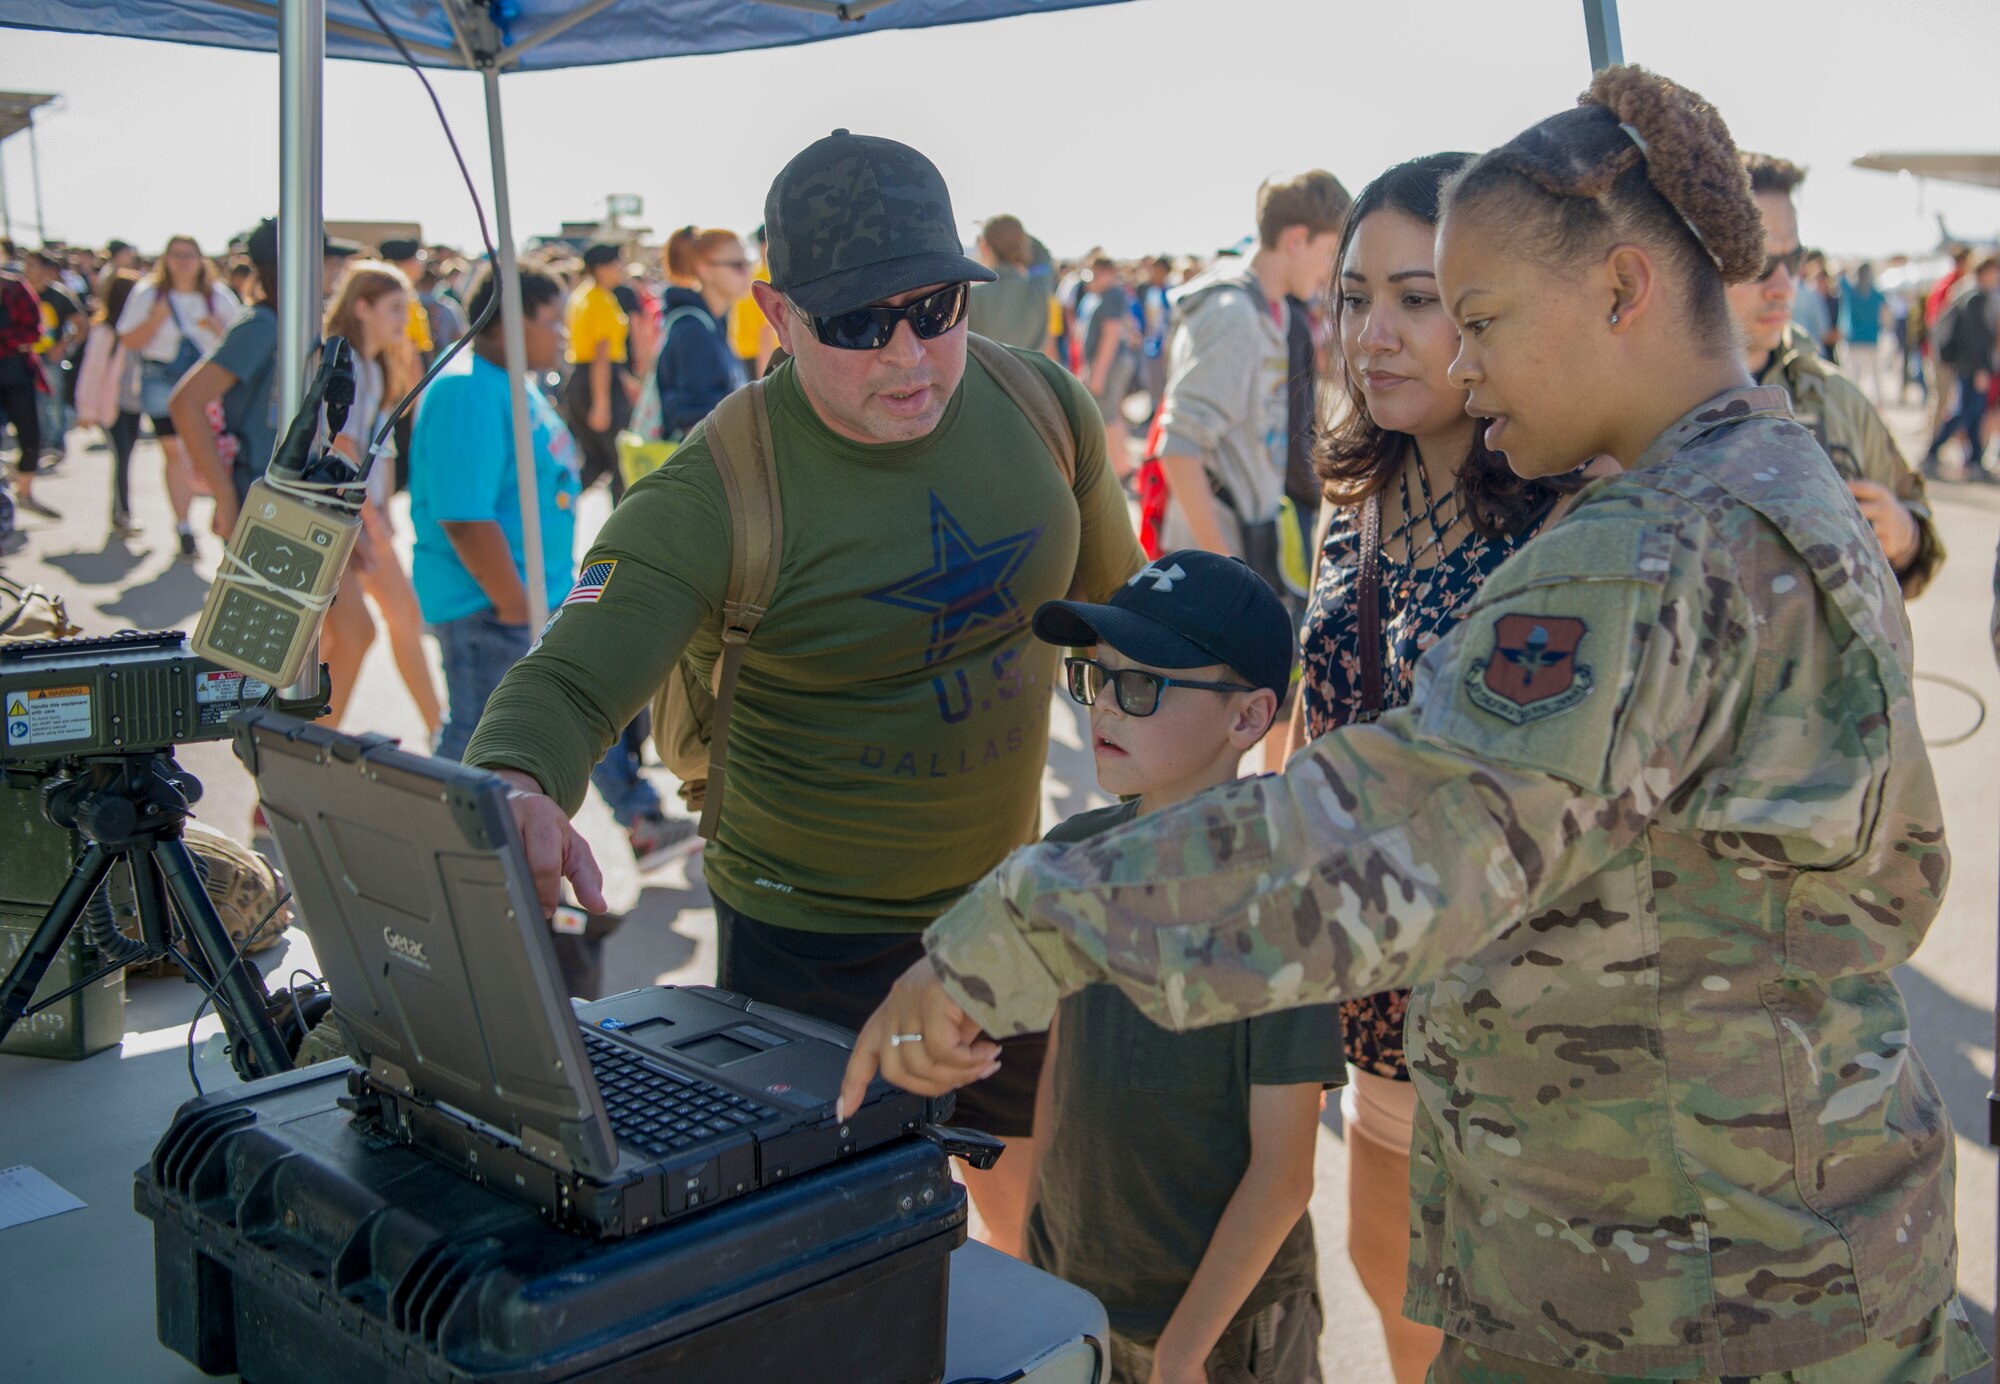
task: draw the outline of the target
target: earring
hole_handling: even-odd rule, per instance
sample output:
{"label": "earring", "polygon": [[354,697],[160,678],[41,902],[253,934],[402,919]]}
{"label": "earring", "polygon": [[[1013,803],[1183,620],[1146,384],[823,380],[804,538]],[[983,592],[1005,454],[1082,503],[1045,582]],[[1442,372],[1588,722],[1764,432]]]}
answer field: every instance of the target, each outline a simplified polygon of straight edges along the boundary
{"label": "earring", "polygon": [[1620,317],[1618,313],[1614,311],[1610,316],[1609,320],[1612,325],[1618,324],[1620,320]]}

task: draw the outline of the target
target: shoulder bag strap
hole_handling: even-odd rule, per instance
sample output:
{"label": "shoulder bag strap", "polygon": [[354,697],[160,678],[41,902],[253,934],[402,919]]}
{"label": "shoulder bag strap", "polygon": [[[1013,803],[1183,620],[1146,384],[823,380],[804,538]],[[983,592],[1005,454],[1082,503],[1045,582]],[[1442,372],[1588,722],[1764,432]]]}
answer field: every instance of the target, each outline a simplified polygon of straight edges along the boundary
{"label": "shoulder bag strap", "polygon": [[968,353],[981,365],[1012,402],[1026,416],[1053,459],[1068,486],[1074,488],[1076,468],[1075,443],[1069,420],[1054,389],[1035,367],[1014,354],[1003,345],[973,333],[967,333]]}
{"label": "shoulder bag strap", "polygon": [[1380,609],[1381,511],[1379,494],[1371,494],[1363,504],[1359,542],[1359,577],[1357,585],[1358,621],[1362,674],[1361,686],[1362,720],[1370,723],[1382,714],[1384,645]]}
{"label": "shoulder bag strap", "polygon": [[765,384],[760,380],[726,397],[710,417],[705,433],[724,491],[731,518],[731,557],[721,621],[721,650],[716,669],[715,704],[710,727],[709,764],[699,835],[713,841],[726,785],[728,732],[743,651],[770,605],[775,590],[782,551],[782,522]]}

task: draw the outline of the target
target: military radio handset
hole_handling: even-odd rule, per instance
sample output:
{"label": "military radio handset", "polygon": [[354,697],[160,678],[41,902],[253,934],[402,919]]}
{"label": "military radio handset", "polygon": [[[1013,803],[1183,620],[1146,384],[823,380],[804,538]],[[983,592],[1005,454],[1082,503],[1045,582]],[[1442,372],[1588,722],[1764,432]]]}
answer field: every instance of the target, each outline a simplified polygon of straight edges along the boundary
{"label": "military radio handset", "polygon": [[320,367],[267,470],[250,488],[191,644],[197,653],[277,686],[290,686],[302,671],[358,536],[369,456],[359,469],[329,446],[314,450],[323,408],[329,439],[340,433],[356,395],[353,353],[345,340],[335,336],[324,343]]}

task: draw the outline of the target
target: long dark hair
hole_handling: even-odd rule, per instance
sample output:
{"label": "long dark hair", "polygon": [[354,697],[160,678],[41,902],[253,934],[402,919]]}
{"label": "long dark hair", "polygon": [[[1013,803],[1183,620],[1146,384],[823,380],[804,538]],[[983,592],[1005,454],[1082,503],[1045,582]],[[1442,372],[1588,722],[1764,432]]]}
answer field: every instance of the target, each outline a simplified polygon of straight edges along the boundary
{"label": "long dark hair", "polygon": [[[1314,467],[1328,502],[1349,508],[1386,489],[1394,480],[1413,441],[1408,435],[1379,427],[1370,416],[1359,383],[1345,370],[1343,354],[1340,381],[1344,396],[1335,418],[1322,430],[1314,450]],[[1522,532],[1536,523],[1560,494],[1577,487],[1575,482],[1558,479],[1524,480],[1512,471],[1501,456],[1484,445],[1483,429],[1476,431],[1469,453],[1456,471],[1455,491],[1475,530],[1490,539]],[[1394,211],[1433,227],[1439,219],[1440,195],[1446,181],[1474,158],[1469,153],[1439,153],[1397,164],[1369,183],[1357,197],[1345,223],[1334,262],[1336,276],[1361,222],[1376,211]],[[1336,280],[1333,306],[1336,337],[1346,308]]]}

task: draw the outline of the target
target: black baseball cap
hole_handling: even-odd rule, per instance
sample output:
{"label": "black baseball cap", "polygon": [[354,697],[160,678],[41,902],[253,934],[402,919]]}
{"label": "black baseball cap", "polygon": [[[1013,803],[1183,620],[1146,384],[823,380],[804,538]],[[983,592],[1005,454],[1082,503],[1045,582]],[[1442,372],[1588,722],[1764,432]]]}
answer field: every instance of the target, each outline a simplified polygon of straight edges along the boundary
{"label": "black baseball cap", "polygon": [[598,241],[588,246],[583,253],[582,260],[585,267],[590,268],[621,263],[622,257],[620,249],[617,245]]}
{"label": "black baseball cap", "polygon": [[[275,265],[279,259],[278,224],[277,218],[265,218],[246,238],[244,251],[253,263]],[[345,258],[354,256],[360,252],[361,246],[355,242],[326,236],[323,231],[323,256]]]}
{"label": "black baseball cap", "polygon": [[1268,583],[1240,560],[1193,548],[1164,554],[1126,582],[1107,605],[1061,600],[1041,604],[1033,618],[1033,632],[1045,642],[1066,646],[1109,645],[1124,656],[1156,668],[1177,669],[1222,664],[1283,698],[1290,682],[1296,638],[1288,610]]}
{"label": "black baseball cap", "polygon": [[840,128],[795,156],[777,176],[766,199],[770,283],[808,313],[831,317],[930,284],[994,281],[998,275],[964,254],[945,182],[936,167],[916,149],[886,138],[854,135]]}
{"label": "black baseball cap", "polygon": [[420,242],[412,238],[392,238],[383,240],[380,244],[379,251],[382,258],[393,263],[424,259],[424,255]]}

